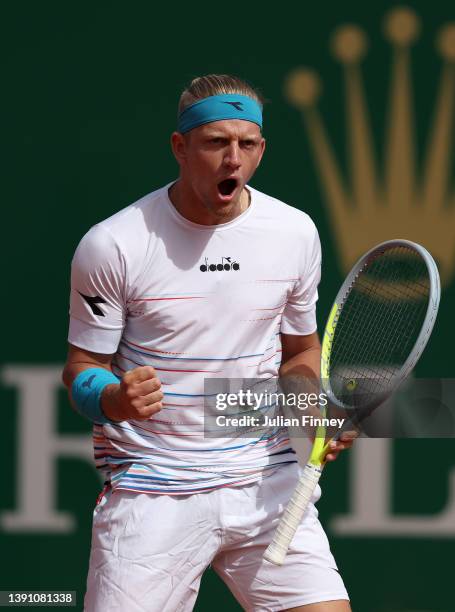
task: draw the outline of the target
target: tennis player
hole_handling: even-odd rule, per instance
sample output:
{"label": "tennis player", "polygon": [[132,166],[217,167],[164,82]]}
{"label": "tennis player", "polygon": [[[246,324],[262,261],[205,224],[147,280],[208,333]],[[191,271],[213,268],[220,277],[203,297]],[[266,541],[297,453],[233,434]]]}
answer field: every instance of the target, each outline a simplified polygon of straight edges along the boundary
{"label": "tennis player", "polygon": [[[348,597],[314,505],[310,504],[283,566],[275,566],[262,558],[299,476],[299,465],[286,428],[272,425],[254,439],[220,432],[218,437],[204,435],[204,379],[262,379],[291,374],[318,376],[320,353],[315,314],[321,259],[319,238],[312,220],[300,211],[247,185],[263,157],[265,141],[262,135],[262,98],[247,83],[228,75],[197,77],[181,95],[177,129],[171,136],[172,149],[180,168],[179,178],[94,226],[82,239],[73,258],[68,360],[63,375],[74,408],[92,421],[96,466],[106,474],[106,484],[95,509],[85,611],[192,611],[204,570],[211,564],[245,610],[261,612],[295,610],[310,612],[349,612]],[[328,461],[353,442],[348,437],[333,444]]]}

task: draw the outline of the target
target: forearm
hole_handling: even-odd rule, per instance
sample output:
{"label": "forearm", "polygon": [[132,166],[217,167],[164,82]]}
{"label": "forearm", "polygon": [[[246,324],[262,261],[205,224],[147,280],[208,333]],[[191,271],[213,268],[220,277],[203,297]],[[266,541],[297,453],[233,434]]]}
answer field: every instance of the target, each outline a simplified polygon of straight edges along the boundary
{"label": "forearm", "polygon": [[[84,371],[93,369],[107,372],[112,376],[111,363],[112,359],[112,355],[107,355],[85,351],[74,346],[70,346],[67,362],[63,371],[62,378],[63,382],[67,388],[71,406],[78,412],[80,412],[72,395],[74,381]],[[115,383],[115,379],[112,377],[112,383],[105,386],[100,397],[100,405],[102,413],[110,420],[115,421],[118,410],[118,393],[120,385]],[[87,385],[87,392],[91,385]]]}
{"label": "forearm", "polygon": [[288,393],[319,392],[320,362],[321,348],[318,342],[313,345],[291,356],[284,354],[284,360],[279,370],[280,382],[284,391]]}
{"label": "forearm", "polygon": [[[279,371],[281,388],[289,396],[290,394],[297,396],[300,394],[319,394],[322,390],[320,384],[320,370],[321,346],[313,346],[293,356],[283,363]],[[339,418],[346,418],[346,411],[342,410],[332,404],[325,410],[330,411],[330,417]],[[307,409],[309,414],[320,417],[320,412],[318,407],[314,405],[309,405]]]}
{"label": "forearm", "polygon": [[[288,399],[287,405],[290,410],[295,411],[296,402],[295,398],[302,399],[311,395],[315,399],[319,391],[319,380],[321,347],[318,339],[315,334],[308,346],[299,346],[300,350],[297,352],[286,350],[296,348],[289,342],[285,343],[284,349],[284,359],[279,371],[281,389],[287,395]],[[318,408],[310,405],[305,409],[312,414],[318,415]]]}
{"label": "forearm", "polygon": [[320,360],[321,350],[319,346],[315,346],[307,349],[297,354],[283,362],[279,371],[279,375],[284,378],[290,376],[303,377],[315,380],[318,380],[320,375]]}
{"label": "forearm", "polygon": [[[101,397],[101,409],[106,418],[112,421],[121,421],[118,416],[119,412],[119,400],[120,380],[118,384],[108,384],[103,390]],[[71,394],[72,384],[77,375],[87,369],[95,367],[105,367],[103,368],[111,372],[110,368],[99,365],[95,365],[91,363],[82,363],[72,364],[70,368],[65,368],[62,378],[65,385],[67,387],[70,403],[73,409],[78,412]]]}

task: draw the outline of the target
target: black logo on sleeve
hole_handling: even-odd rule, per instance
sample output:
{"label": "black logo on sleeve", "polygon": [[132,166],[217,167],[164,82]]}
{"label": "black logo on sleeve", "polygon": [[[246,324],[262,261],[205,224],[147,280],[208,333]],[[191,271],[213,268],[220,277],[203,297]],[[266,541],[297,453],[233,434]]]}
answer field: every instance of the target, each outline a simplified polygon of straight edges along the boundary
{"label": "black logo on sleeve", "polygon": [[243,103],[239,101],[233,102],[224,101],[223,103],[228,104],[232,106],[237,110],[239,111],[243,111]]}
{"label": "black logo on sleeve", "polygon": [[232,270],[237,271],[240,269],[240,265],[237,261],[232,261],[231,257],[221,257],[221,263],[216,263],[218,264],[213,263],[209,264],[208,259],[209,258],[205,258],[205,263],[200,266],[200,271],[203,272],[212,271],[210,272],[219,271],[230,271]]}
{"label": "black logo on sleeve", "polygon": [[104,318],[105,314],[102,311],[97,305],[97,304],[106,303],[106,300],[105,300],[99,296],[93,296],[95,297],[85,295],[82,293],[78,291],[78,292],[84,300],[85,300],[92,310],[93,314],[97,316],[103,316]]}

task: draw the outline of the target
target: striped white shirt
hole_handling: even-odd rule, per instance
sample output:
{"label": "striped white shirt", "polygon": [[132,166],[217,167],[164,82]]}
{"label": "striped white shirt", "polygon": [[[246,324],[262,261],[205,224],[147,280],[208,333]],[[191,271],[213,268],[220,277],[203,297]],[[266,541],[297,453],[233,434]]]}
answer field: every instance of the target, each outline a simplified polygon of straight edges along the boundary
{"label": "striped white shirt", "polygon": [[281,360],[280,333],[306,335],[316,331],[315,311],[321,259],[317,230],[308,215],[250,187],[251,204],[245,212],[230,222],[214,226],[198,225],[182,217],[169,201],[167,185],[96,225],[83,237],[73,258],[69,340],[75,346],[97,353],[114,354],[112,369],[120,378],[125,371],[138,366],[152,365],[161,381],[164,394],[163,409],[146,421],[134,421],[94,426],[93,433],[96,466],[105,471],[114,488],[153,493],[182,494],[255,481],[279,465],[296,461],[286,428],[270,427],[249,438],[241,435],[214,437],[204,432],[205,381],[212,378],[233,379],[271,379],[277,376]]}

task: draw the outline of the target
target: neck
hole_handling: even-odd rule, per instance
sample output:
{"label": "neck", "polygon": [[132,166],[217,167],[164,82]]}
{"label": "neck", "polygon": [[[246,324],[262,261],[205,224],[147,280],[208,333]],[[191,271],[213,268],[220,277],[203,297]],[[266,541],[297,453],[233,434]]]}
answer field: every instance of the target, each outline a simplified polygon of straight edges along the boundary
{"label": "neck", "polygon": [[246,211],[250,204],[251,198],[250,192],[244,187],[238,199],[223,207],[223,209],[218,209],[209,203],[204,202],[199,199],[190,186],[180,179],[168,189],[169,199],[178,212],[185,218],[192,222],[202,225],[218,225],[231,221]]}

